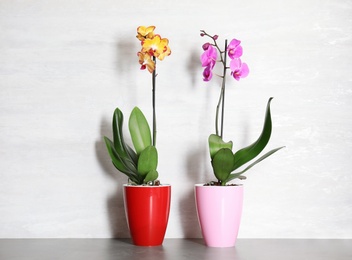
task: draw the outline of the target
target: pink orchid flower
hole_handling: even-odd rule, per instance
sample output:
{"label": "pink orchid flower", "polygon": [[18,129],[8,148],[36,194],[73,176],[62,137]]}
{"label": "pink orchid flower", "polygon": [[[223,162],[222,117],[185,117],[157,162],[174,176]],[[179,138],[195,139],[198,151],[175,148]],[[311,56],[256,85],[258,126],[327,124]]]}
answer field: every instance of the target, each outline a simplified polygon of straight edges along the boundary
{"label": "pink orchid flower", "polygon": [[207,49],[205,51],[201,56],[201,59],[202,67],[210,67],[210,69],[213,69],[216,63],[217,57],[217,51],[213,46],[209,45]]}
{"label": "pink orchid flower", "polygon": [[230,43],[227,48],[228,52],[228,56],[232,59],[236,58],[240,58],[242,56],[243,50],[241,46],[240,45],[241,41],[240,41],[236,39],[232,39]]}
{"label": "pink orchid flower", "polygon": [[212,72],[212,70],[209,66],[205,68],[203,72],[203,81],[210,81],[213,75]]}
{"label": "pink orchid flower", "polygon": [[246,63],[242,63],[240,58],[236,58],[232,60],[231,59],[230,66],[231,74],[238,82],[240,79],[241,78],[245,78],[249,73],[249,69],[247,64]]}

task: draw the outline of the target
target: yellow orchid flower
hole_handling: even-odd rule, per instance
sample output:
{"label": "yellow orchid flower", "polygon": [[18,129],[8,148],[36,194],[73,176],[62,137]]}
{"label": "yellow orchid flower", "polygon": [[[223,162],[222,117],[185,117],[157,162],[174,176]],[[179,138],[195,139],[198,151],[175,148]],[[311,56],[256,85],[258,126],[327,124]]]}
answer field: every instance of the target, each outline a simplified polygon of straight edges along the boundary
{"label": "yellow orchid flower", "polygon": [[136,36],[140,41],[144,41],[146,39],[150,39],[154,37],[154,32],[155,26],[151,26],[147,27],[143,26],[139,26],[137,29],[137,36]]}
{"label": "yellow orchid flower", "polygon": [[160,60],[162,60],[165,56],[170,55],[171,51],[169,47],[168,46],[168,39],[166,38],[161,39],[160,35],[156,35],[151,39],[147,39],[142,42],[142,52],[146,52],[153,56],[157,57]]}
{"label": "yellow orchid flower", "polygon": [[171,54],[171,50],[168,44],[169,42],[167,38],[163,38],[162,40],[161,38],[161,44],[163,47],[163,52],[159,53],[159,55],[157,57],[161,62],[165,57],[170,55]]}
{"label": "yellow orchid flower", "polygon": [[139,69],[144,70],[146,67],[151,74],[155,69],[155,64],[153,60],[151,58],[150,54],[145,52],[138,52],[139,62],[141,66],[141,68]]}

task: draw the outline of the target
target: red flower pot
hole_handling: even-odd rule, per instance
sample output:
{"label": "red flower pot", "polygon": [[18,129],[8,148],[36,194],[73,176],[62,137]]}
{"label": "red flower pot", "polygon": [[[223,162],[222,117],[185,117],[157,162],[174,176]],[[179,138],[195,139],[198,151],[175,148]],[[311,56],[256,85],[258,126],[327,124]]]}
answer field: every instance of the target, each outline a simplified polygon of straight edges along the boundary
{"label": "red flower pot", "polygon": [[168,222],[170,208],[171,190],[171,185],[151,186],[140,186],[124,185],[124,199],[126,216],[132,240],[135,245],[140,246],[160,246],[163,242]]}

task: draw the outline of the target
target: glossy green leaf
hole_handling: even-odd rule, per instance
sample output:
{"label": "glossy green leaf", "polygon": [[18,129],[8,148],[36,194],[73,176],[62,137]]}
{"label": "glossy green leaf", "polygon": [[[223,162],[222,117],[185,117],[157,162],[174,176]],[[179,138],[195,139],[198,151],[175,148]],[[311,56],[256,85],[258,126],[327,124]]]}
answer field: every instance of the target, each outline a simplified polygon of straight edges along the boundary
{"label": "glossy green leaf", "polygon": [[158,160],[158,156],[157,149],[153,146],[149,146],[141,152],[138,159],[138,165],[137,170],[138,168],[138,173],[142,176],[144,176],[148,174],[149,172],[157,169]]}
{"label": "glossy green leaf", "polygon": [[106,137],[104,137],[105,144],[111,159],[116,168],[120,171],[124,173],[128,174],[129,171],[124,165],[119,158],[115,149],[114,146],[113,142],[108,138]]}
{"label": "glossy green leaf", "polygon": [[134,147],[136,151],[137,155],[139,155],[144,149],[152,144],[152,140],[149,125],[144,115],[141,110],[137,107],[135,107],[132,111],[129,120],[129,129]]}
{"label": "glossy green leaf", "polygon": [[274,153],[283,148],[284,148],[284,146],[282,147],[276,148],[268,152],[246,167],[245,169],[237,173],[232,173],[226,181],[228,182],[234,179],[242,177],[241,175],[258,163],[262,161]]}
{"label": "glossy green leaf", "polygon": [[226,142],[223,141],[221,137],[215,134],[211,134],[208,139],[210,155],[213,160],[214,155],[221,149],[223,148],[227,148],[231,150],[233,145],[232,141]]}
{"label": "glossy green leaf", "polygon": [[149,173],[145,176],[144,183],[146,183],[150,181],[155,181],[158,177],[158,172],[155,170],[150,170],[152,171],[148,172]]}
{"label": "glossy green leaf", "polygon": [[137,170],[135,169],[133,164],[127,160],[128,161],[124,161],[119,155],[115,149],[114,144],[109,138],[105,137],[104,136],[104,140],[109,154],[113,164],[117,170],[118,170],[123,173],[127,176],[132,180],[134,181],[138,181]]}
{"label": "glossy green leaf", "polygon": [[240,167],[254,158],[259,155],[260,152],[264,149],[267,144],[271,136],[272,126],[270,108],[270,103],[273,98],[270,98],[267,104],[266,114],[264,122],[264,124],[261,135],[259,137],[256,142],[255,142],[249,146],[242,149],[241,149],[235,153],[234,157],[235,159],[235,163],[232,170],[233,171]]}
{"label": "glossy green leaf", "polygon": [[122,130],[123,122],[123,113],[118,109],[120,108],[116,108],[113,115],[113,120],[112,124],[113,130],[113,143],[116,150],[120,156],[126,157],[127,155],[127,153],[123,144],[124,144],[123,134]]}
{"label": "glossy green leaf", "polygon": [[213,170],[216,177],[219,181],[220,180],[224,185],[232,170],[234,163],[234,158],[233,154],[231,150],[227,148],[222,148],[215,154],[212,163]]}
{"label": "glossy green leaf", "polygon": [[114,146],[116,150],[120,157],[125,158],[129,158],[134,164],[136,168],[137,160],[137,156],[135,152],[126,144],[125,143],[123,136],[123,129],[122,131],[123,125],[123,114],[119,108],[116,108],[114,112],[112,125],[113,127],[113,134]]}
{"label": "glossy green leaf", "polygon": [[136,166],[138,162],[138,158],[136,153],[129,145],[125,144],[125,147],[130,159],[134,164]]}

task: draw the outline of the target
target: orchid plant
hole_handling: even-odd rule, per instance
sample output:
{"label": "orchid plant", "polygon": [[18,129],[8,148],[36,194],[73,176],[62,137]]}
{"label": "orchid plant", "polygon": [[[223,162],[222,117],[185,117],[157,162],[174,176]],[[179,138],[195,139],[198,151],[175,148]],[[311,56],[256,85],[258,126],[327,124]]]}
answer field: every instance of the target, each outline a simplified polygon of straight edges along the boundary
{"label": "orchid plant", "polygon": [[[208,139],[211,162],[214,174],[217,179],[216,183],[213,181],[205,185],[217,185],[226,186],[227,183],[235,179],[245,179],[246,177],[242,175],[244,173],[255,165],[282,148],[281,147],[271,150],[257,159],[242,170],[237,170],[248,163],[259,155],[266,146],[269,141],[271,135],[272,127],[270,108],[270,103],[272,99],[271,97],[267,104],[266,112],[263,129],[258,139],[252,144],[233,153],[232,151],[233,145],[232,141],[227,142],[223,141],[223,133],[224,111],[226,74],[230,69],[230,75],[237,81],[248,76],[249,72],[248,65],[241,60],[243,49],[241,45],[241,41],[236,39],[232,39],[229,44],[225,41],[224,49],[222,50],[217,43],[218,35],[211,35],[201,29],[201,36],[210,38],[211,42],[206,42],[202,47],[204,51],[200,57],[201,63],[204,68],[203,75],[203,80],[207,82],[211,80],[213,76],[213,70],[216,64],[221,64],[223,69],[223,74],[219,75],[222,79],[220,94],[216,109],[215,126],[215,134],[211,134]],[[219,119],[220,105],[221,107],[221,119]],[[227,57],[230,60],[228,65]]]}
{"label": "orchid plant", "polygon": [[137,29],[137,38],[141,44],[141,50],[137,53],[141,70],[147,69],[152,74],[152,97],[153,119],[153,136],[151,133],[149,125],[142,111],[136,106],[130,114],[128,126],[134,149],[127,144],[123,136],[123,114],[119,108],[115,109],[112,122],[113,136],[113,140],[110,139],[104,135],[104,140],[109,154],[113,164],[117,169],[128,177],[130,183],[136,185],[159,185],[157,168],[158,160],[158,154],[156,146],[156,108],[155,104],[156,82],[156,59],[162,61],[165,57],[170,55],[171,51],[168,44],[169,42],[167,38],[163,38],[159,35],[154,33],[155,26],[139,26]]}

